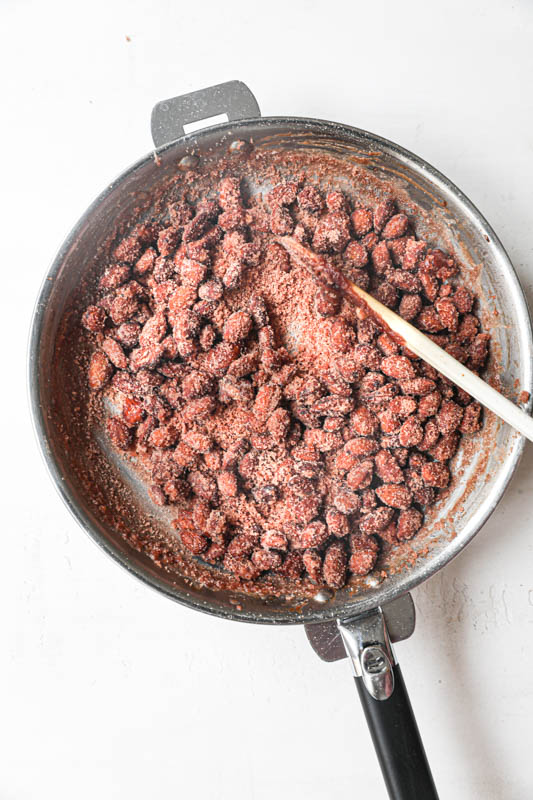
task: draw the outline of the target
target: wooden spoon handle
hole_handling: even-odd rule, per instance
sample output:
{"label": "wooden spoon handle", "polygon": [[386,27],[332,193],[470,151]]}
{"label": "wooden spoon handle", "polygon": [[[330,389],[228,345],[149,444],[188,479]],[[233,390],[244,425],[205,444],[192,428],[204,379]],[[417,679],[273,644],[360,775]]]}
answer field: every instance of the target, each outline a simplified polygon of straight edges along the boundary
{"label": "wooden spoon handle", "polygon": [[533,441],[533,418],[526,413],[440,347],[418,329],[356,285],[324,258],[310,250],[291,237],[279,237],[279,241],[287,250],[291,256],[309,270],[316,278],[330,285],[334,285],[359,306],[366,310],[405,344],[407,348],[465,391],[531,441]]}

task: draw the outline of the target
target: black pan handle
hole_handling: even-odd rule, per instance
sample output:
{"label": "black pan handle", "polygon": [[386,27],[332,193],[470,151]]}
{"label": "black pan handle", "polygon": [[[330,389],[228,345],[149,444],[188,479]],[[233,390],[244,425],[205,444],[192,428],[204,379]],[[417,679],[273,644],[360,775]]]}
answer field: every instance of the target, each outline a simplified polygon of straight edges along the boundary
{"label": "black pan handle", "polygon": [[346,651],[352,663],[357,688],[371,734],[388,792],[391,800],[439,800],[400,668],[395,658],[385,617],[381,608],[378,608],[347,620],[337,620],[337,625]]}
{"label": "black pan handle", "polygon": [[400,667],[397,663],[392,668],[394,680],[394,686],[391,696],[381,701],[372,697],[364,683],[363,677],[355,677],[355,681],[388,792],[391,800],[438,800],[438,796]]}

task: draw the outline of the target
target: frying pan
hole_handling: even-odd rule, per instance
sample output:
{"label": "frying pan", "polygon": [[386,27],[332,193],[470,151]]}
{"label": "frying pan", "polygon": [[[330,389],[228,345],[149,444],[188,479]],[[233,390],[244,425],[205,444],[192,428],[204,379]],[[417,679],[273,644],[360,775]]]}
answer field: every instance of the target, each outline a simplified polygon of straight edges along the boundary
{"label": "frying pan", "polygon": [[[261,118],[255,97],[243,83],[236,80],[156,104],[152,114],[152,134],[156,148],[113,181],[91,205],[63,243],[42,286],[33,318],[29,357],[29,373],[32,414],[39,443],[52,478],[71,513],[101,548],[136,577],[184,606],[230,620],[274,624],[304,624],[312,646],[323,659],[331,661],[348,655],[388,790],[391,798],[432,798],[437,796],[392,643],[408,637],[415,628],[415,611],[409,592],[460,553],[495,509],[519,461],[524,440],[489,413],[469,449],[463,445],[454,462],[455,485],[442,495],[417,538],[383,554],[377,571],[338,592],[319,591],[314,597],[269,597],[203,585],[174,570],[163,568],[134,547],[135,534],[147,529],[168,531],[168,519],[148,501],[145,487],[127,462],[118,459],[97,424],[90,421],[79,331],[79,309],[104,256],[101,244],[112,239],[179,175],[194,182],[201,166],[241,152],[247,142],[268,155],[320,156],[329,161],[327,184],[349,192],[355,169],[374,197],[393,188],[403,208],[416,212],[417,228],[434,243],[455,252],[478,296],[483,324],[491,330],[493,345],[489,374],[515,402],[521,390],[532,390],[532,334],[526,302],[511,263],[490,225],[455,185],[423,160],[385,139],[353,127],[315,119],[284,117]],[[119,502],[106,479],[111,472],[129,494],[130,503]],[[208,122],[221,114],[227,121],[214,125]],[[189,124],[202,129],[187,133]]]}

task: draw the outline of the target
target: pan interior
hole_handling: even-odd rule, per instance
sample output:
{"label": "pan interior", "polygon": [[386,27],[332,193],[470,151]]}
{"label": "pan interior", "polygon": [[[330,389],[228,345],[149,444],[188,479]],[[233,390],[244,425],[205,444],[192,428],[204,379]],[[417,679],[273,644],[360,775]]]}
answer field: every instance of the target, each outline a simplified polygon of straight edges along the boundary
{"label": "pan interior", "polygon": [[[176,572],[166,571],[130,545],[122,535],[150,527],[168,528],[169,512],[156,512],[133,468],[116,455],[99,429],[85,424],[87,394],[84,370],[71,368],[82,348],[78,315],[104,256],[103,245],[143,209],[148,211],[155,197],[163,198],[179,178],[188,181],[192,175],[183,172],[183,157],[194,153],[206,171],[216,168],[232,141],[253,139],[256,148],[282,163],[323,156],[328,164],[319,177],[330,186],[354,194],[354,174],[358,176],[357,194],[375,198],[392,188],[401,207],[416,216],[416,230],[434,245],[455,253],[465,268],[464,280],[477,292],[484,327],[493,337],[490,378],[500,384],[511,399],[516,400],[521,390],[531,390],[531,333],[525,301],[509,260],[491,229],[464,197],[436,171],[399,147],[361,131],[318,121],[276,118],[220,126],[173,143],[140,161],[107,188],[79,222],[62,247],[45,282],[37,307],[29,360],[34,416],[47,463],[65,501],[83,526],[104,549],[138,577],[181,603],[224,617],[256,622],[285,623],[319,621],[376,607],[415,586],[447,562],[466,545],[498,503],[523,449],[520,436],[487,412],[483,431],[462,447],[455,460],[453,486],[428,514],[423,531],[414,539],[385,554],[380,566],[387,577],[372,575],[330,597],[273,599],[202,588]],[[110,470],[121,477],[132,502],[118,504],[105,477]],[[253,174],[247,177],[249,192],[256,190]]]}

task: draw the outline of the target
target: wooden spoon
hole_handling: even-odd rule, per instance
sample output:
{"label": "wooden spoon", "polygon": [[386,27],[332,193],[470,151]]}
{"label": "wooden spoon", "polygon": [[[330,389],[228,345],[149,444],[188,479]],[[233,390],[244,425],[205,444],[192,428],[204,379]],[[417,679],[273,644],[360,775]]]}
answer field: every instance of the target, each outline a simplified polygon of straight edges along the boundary
{"label": "wooden spoon", "polygon": [[334,286],[361,308],[375,318],[411,351],[465,391],[531,441],[533,441],[533,418],[526,413],[440,347],[415,327],[356,285],[323,257],[315,253],[290,236],[278,237],[279,243],[286,249],[290,256],[311,272],[318,279],[330,286]]}

